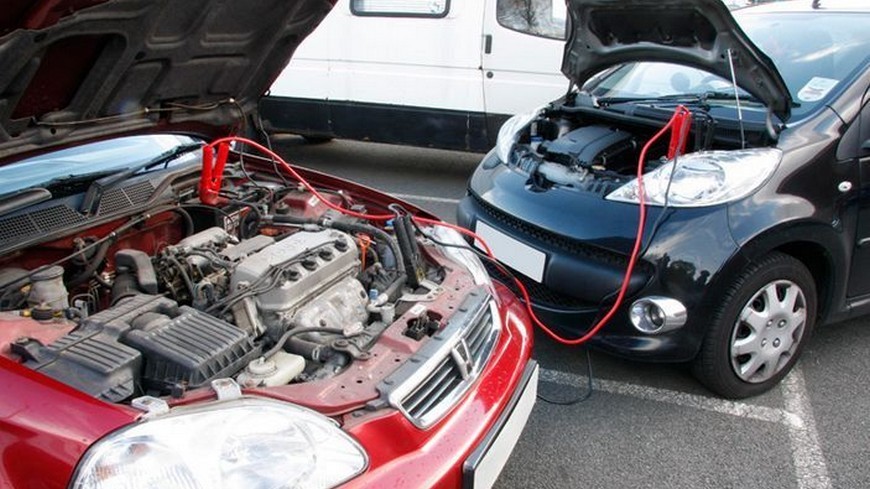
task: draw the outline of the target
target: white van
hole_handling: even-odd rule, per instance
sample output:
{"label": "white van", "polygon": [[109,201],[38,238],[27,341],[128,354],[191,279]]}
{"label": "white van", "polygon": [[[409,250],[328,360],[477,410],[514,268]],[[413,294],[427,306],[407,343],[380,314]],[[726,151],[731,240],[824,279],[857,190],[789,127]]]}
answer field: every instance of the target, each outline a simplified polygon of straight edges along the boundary
{"label": "white van", "polygon": [[288,65],[261,102],[261,116],[268,132],[293,132],[314,140],[334,137],[472,151],[485,151],[494,145],[499,126],[510,115],[532,109],[565,93],[569,81],[559,72],[564,43],[566,11],[564,0],[340,0],[319,28],[303,42]]}

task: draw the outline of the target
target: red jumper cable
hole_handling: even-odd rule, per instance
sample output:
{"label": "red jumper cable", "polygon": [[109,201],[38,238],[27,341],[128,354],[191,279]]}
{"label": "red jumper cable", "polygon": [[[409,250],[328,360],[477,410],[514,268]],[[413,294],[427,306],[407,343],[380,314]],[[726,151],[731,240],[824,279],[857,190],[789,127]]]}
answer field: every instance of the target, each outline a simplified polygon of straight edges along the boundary
{"label": "red jumper cable", "polygon": [[[646,221],[646,208],[643,175],[644,164],[648,150],[666,131],[672,130],[668,151],[669,160],[684,153],[686,145],[686,139],[692,120],[691,113],[685,106],[679,105],[669,121],[651,138],[643,146],[638,159],[637,174],[639,217],[634,245],[616,298],[605,315],[600,319],[584,334],[577,338],[569,339],[561,337],[537,317],[532,307],[530,297],[526,288],[518,278],[511,276],[521,295],[527,311],[534,324],[554,340],[565,345],[580,345],[586,343],[600,331],[612,318],[622,304],[628,289],[632,272],[639,256],[643,241],[643,233]],[[200,200],[206,205],[216,205],[219,201],[218,194],[231,143],[236,142],[250,146],[276,161],[278,165],[300,183],[319,200],[329,208],[349,216],[366,220],[382,222],[395,218],[394,214],[370,214],[357,212],[335,204],[321,194],[289,164],[275,152],[256,142],[242,137],[231,136],[214,140],[203,148],[203,164],[200,185]],[[415,216],[411,217],[419,225],[440,226],[452,229],[478,242],[490,258],[497,261],[490,248],[482,238],[472,231],[446,222]],[[215,147],[218,153],[215,158]]]}

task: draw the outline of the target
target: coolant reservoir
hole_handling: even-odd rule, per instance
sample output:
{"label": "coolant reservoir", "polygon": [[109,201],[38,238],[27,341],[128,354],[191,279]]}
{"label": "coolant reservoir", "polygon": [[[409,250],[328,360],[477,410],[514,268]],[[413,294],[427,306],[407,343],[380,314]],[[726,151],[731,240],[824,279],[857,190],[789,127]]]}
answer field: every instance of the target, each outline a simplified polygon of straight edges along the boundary
{"label": "coolant reservoir", "polygon": [[269,358],[260,357],[250,362],[244,371],[237,378],[238,383],[245,387],[266,387],[286,385],[303,371],[305,366],[305,359],[301,356],[280,351]]}

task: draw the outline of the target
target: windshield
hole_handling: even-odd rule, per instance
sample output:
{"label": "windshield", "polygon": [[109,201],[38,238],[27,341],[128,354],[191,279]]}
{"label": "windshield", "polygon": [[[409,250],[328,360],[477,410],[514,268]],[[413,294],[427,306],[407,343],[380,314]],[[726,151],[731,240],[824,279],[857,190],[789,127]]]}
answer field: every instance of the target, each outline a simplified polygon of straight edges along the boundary
{"label": "windshield", "polygon": [[[870,59],[867,48],[870,43],[870,15],[855,13],[754,13],[744,10],[735,13],[735,17],[748,36],[772,59],[787,85],[793,101],[792,120],[796,120],[812,112],[830,98],[840,86],[855,77]],[[592,80],[583,88],[597,98],[639,98],[644,99],[699,94],[733,95],[734,91],[731,81],[695,68],[665,63],[640,62],[627,64]],[[716,101],[720,106],[734,102],[726,99]],[[746,92],[739,90],[741,98],[750,97]]]}
{"label": "windshield", "polygon": [[[122,137],[83,145],[57,151],[19,161],[0,168],[0,196],[23,189],[44,185],[52,181],[84,175],[108,172],[117,172],[138,166],[152,160],[176,148],[197,143],[201,140],[187,136],[167,134]],[[192,153],[187,156],[192,159],[197,153]]]}

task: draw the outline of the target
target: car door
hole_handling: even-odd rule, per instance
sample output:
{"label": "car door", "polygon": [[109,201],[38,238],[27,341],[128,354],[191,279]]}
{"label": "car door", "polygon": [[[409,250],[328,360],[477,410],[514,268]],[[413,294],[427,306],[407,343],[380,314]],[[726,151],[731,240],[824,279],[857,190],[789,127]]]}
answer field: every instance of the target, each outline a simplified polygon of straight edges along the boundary
{"label": "car door", "polygon": [[[865,93],[862,110],[857,119],[857,149],[858,163],[860,167],[860,190],[858,194],[859,203],[858,220],[856,228],[856,240],[847,293],[851,297],[870,294],[870,95]],[[845,142],[850,138],[851,128],[844,137]]]}
{"label": "car door", "polygon": [[483,29],[484,43],[481,64],[484,74],[484,100],[490,129],[496,129],[510,115],[527,111],[544,104],[564,94],[568,85],[568,79],[561,74],[561,63],[564,44],[567,12],[564,0],[486,0]]}

